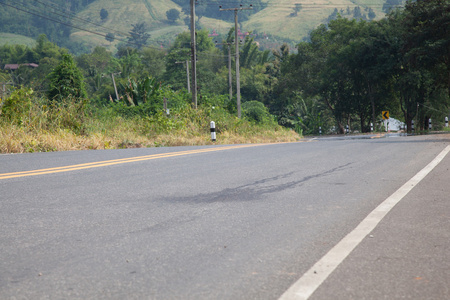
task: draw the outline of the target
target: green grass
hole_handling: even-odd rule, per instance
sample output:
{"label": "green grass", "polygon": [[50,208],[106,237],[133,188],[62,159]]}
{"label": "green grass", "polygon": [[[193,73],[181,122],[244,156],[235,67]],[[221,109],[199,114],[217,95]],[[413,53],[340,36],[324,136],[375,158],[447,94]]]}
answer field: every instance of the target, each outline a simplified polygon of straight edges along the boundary
{"label": "green grass", "polygon": [[[244,22],[242,30],[264,32],[275,36],[300,42],[312,30],[325,21],[335,8],[346,11],[347,5],[351,10],[356,6],[360,6],[363,14],[368,14],[363,9],[368,6],[375,11],[378,20],[385,16],[381,10],[384,0],[267,0],[268,7],[260,12],[252,14],[248,20]],[[176,34],[187,29],[182,20],[186,15],[182,14],[176,24],[170,24],[166,18],[166,13],[169,9],[174,8],[181,10],[179,6],[172,1],[164,0],[144,0],[140,1],[122,0],[96,0],[86,9],[78,14],[79,18],[87,19],[93,22],[100,23],[104,26],[127,33],[132,29],[132,23],[145,22],[149,26],[150,44],[157,45],[157,40],[164,36],[166,40],[168,36],[174,39]],[[103,46],[114,52],[119,41],[115,41],[111,44],[102,37],[87,32],[79,32],[75,30],[71,37],[72,40],[81,42],[92,48],[96,46]],[[219,32],[225,34],[235,24],[215,19],[203,17],[200,22],[203,27],[211,31],[214,29]],[[105,34],[112,31],[89,24],[85,24],[87,29]],[[295,16],[291,16],[295,3],[302,3],[303,9]],[[108,19],[102,23],[99,11],[103,8],[107,9],[109,14]],[[126,40],[127,36],[113,32],[117,38]]]}
{"label": "green grass", "polygon": [[[180,31],[180,25],[185,25],[180,21],[175,27],[167,22],[166,11],[172,8],[179,8],[176,4],[171,1],[152,1],[148,0],[142,1],[118,0],[97,0],[90,5],[83,11],[78,14],[78,17],[100,24],[105,28],[99,27],[92,24],[86,23],[83,27],[91,31],[98,32],[105,35],[110,32],[115,34],[116,38],[123,40],[127,40],[127,35],[132,28],[133,24],[144,22],[147,24],[151,37],[149,43],[156,45],[157,38],[161,35],[160,31],[164,29],[169,32]],[[114,52],[117,46],[122,41],[116,40],[111,43],[107,42],[102,36],[96,35],[91,33],[74,30],[71,36],[71,40],[82,43],[91,48],[98,46],[102,46]],[[103,22],[100,17],[100,9],[105,8],[108,12],[108,18]],[[119,31],[114,33],[113,29]]]}
{"label": "green grass", "polygon": [[36,42],[34,39],[20,35],[13,34],[7,33],[0,33],[0,46],[7,45],[5,44],[12,45],[25,45],[31,47],[35,46]]}
{"label": "green grass", "polygon": [[[307,36],[310,31],[326,21],[326,18],[333,12],[335,8],[346,11],[347,5],[351,9],[359,5],[364,13],[364,7],[371,7],[375,12],[378,18],[385,16],[381,10],[382,4],[386,1],[382,0],[306,0],[302,1],[294,0],[268,0],[269,4],[267,8],[251,16],[249,20],[243,23],[245,30],[252,30],[256,29],[260,32],[268,33],[277,36],[291,39],[299,41],[303,38]],[[302,3],[303,9],[299,12],[297,16],[291,16],[293,9],[295,3]]]}

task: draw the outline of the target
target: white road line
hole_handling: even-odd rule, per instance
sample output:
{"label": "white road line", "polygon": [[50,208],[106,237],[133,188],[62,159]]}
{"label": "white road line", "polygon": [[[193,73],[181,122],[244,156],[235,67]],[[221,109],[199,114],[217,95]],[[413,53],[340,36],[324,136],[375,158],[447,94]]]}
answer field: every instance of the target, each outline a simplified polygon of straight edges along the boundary
{"label": "white road line", "polygon": [[450,146],[447,146],[436,158],[401,187],[393,194],[385,200],[376,208],[351,232],[338,243],[281,296],[278,300],[308,299],[315,291],[339,265],[379,223],[389,212],[394,206],[398,203],[423,179],[439,164],[450,151]]}

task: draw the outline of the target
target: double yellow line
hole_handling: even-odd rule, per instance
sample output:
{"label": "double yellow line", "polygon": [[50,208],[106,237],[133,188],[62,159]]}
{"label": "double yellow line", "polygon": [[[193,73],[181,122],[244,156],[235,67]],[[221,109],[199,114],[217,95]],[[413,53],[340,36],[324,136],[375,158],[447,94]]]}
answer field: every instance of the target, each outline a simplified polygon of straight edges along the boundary
{"label": "double yellow line", "polygon": [[142,156],[127,158],[103,161],[87,163],[50,168],[27,171],[0,174],[0,180],[5,179],[24,177],[58,173],[80,170],[94,168],[109,166],[113,165],[129,163],[149,160],[161,158],[165,158],[202,153],[210,152],[227,150],[234,149],[251,147],[263,145],[264,144],[249,144],[247,145],[231,146],[210,148],[176,152],[157,154]]}

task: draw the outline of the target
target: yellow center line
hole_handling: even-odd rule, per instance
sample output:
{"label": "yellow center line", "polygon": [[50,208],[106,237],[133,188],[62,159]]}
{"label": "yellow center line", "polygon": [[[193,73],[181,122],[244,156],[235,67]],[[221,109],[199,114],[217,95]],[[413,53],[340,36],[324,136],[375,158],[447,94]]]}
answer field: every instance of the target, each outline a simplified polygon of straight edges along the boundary
{"label": "yellow center line", "polygon": [[33,176],[66,172],[85,169],[102,167],[120,164],[163,158],[210,152],[219,151],[242,148],[259,146],[264,144],[247,144],[249,145],[230,146],[215,148],[200,149],[194,150],[175,152],[149,155],[127,158],[118,159],[87,163],[58,167],[26,171],[7,173],[0,174],[0,180],[5,179]]}

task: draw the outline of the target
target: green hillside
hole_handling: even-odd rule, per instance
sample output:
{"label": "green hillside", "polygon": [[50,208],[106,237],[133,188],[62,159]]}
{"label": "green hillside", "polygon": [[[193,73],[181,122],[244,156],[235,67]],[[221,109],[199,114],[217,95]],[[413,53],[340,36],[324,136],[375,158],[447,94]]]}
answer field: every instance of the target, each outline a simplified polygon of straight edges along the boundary
{"label": "green hillside", "polygon": [[9,45],[17,45],[15,44],[21,45],[25,45],[31,47],[33,47],[36,43],[37,42],[33,39],[25,36],[15,34],[5,33],[0,33],[0,46],[8,44]]}
{"label": "green hillside", "polygon": [[[188,29],[183,20],[187,16],[181,12],[180,18],[175,24],[171,24],[166,17],[167,10],[175,8],[181,11],[181,7],[172,1],[162,0],[142,0],[138,1],[122,0],[96,0],[83,11],[79,13],[78,17],[97,23],[101,23],[105,28],[100,28],[94,25],[86,24],[89,30],[105,34],[109,32],[107,28],[111,28],[110,32],[114,33],[117,40],[111,43],[107,42],[104,37],[87,32],[74,30],[71,36],[71,40],[83,43],[89,47],[103,46],[113,51],[119,43],[127,38],[126,34],[132,29],[132,25],[141,22],[145,22],[151,35],[150,43],[156,46],[162,45],[167,46],[175,37],[179,33]],[[242,23],[242,31],[256,31],[284,39],[300,41],[307,36],[309,31],[315,28],[320,24],[327,22],[327,18],[337,9],[345,17],[352,17],[353,8],[359,6],[363,15],[367,16],[370,7],[376,15],[376,19],[383,17],[382,7],[385,0],[301,0],[302,8],[298,13],[294,14],[295,3],[299,3],[299,0],[267,0],[267,7],[259,12],[252,14],[248,20]],[[199,23],[204,28],[225,35],[235,24],[212,18],[201,17]],[[103,22],[100,17],[101,8],[107,9],[109,16]],[[120,31],[120,33],[112,31],[112,29]]]}
{"label": "green hillside", "polygon": [[[145,22],[147,33],[151,35],[149,43],[155,47],[167,48],[179,33],[188,30],[186,19],[189,23],[189,1],[179,0],[55,0],[51,3],[42,1],[20,2],[9,3],[0,6],[0,32],[14,33],[35,39],[44,32],[51,41],[68,48],[76,54],[88,51],[96,46],[102,46],[114,52],[120,43],[125,43],[134,25]],[[259,33],[255,37],[260,44],[267,48],[279,46],[282,42],[287,41],[293,44],[302,40],[311,30],[335,17],[338,12],[345,18],[379,19],[383,17],[382,6],[387,1],[401,1],[399,0],[244,0],[232,2],[213,0],[201,0],[197,6],[197,26],[219,34],[216,39],[223,38],[234,25],[233,11],[221,12],[218,4],[223,4],[230,8],[240,3],[255,4],[253,12],[248,10],[239,13],[239,19],[242,31]],[[15,36],[0,37],[0,42],[29,44],[29,41],[23,41]],[[174,22],[167,19],[166,13],[173,8],[180,12],[179,18]],[[104,37],[113,35],[115,39],[110,42]],[[66,5],[72,6],[69,10]],[[65,26],[70,23],[72,27]]]}
{"label": "green hillside", "polygon": [[[160,45],[162,42],[167,43],[175,38],[176,34],[188,29],[181,19],[174,24],[170,24],[166,17],[166,11],[180,7],[171,1],[164,1],[160,0],[156,1],[146,0],[135,1],[125,0],[97,0],[87,7],[87,8],[76,16],[94,23],[99,23],[104,27],[99,27],[89,23],[85,25],[89,30],[104,34],[113,33],[117,39],[110,44],[104,37],[83,31],[74,30],[70,37],[74,41],[78,41],[92,47],[99,45],[113,50],[120,43],[127,39],[127,35],[132,28],[133,24],[145,22],[148,30],[151,35],[150,43],[154,45]],[[108,18],[102,22],[100,15],[102,9],[108,10]]]}
{"label": "green hillside", "polygon": [[[328,17],[333,13],[334,9],[343,10],[342,17],[349,17],[352,15],[347,15],[347,7],[353,10],[355,6],[360,6],[363,14],[367,14],[365,9],[369,7],[373,9],[378,19],[385,16],[381,9],[385,0],[291,0],[268,0],[269,4],[267,8],[251,16],[249,21],[244,22],[245,30],[255,30],[269,34],[298,41],[307,36],[309,32],[320,24],[326,22]],[[297,15],[293,14],[295,3],[302,3],[302,8]],[[291,4],[290,6],[285,4]]]}

